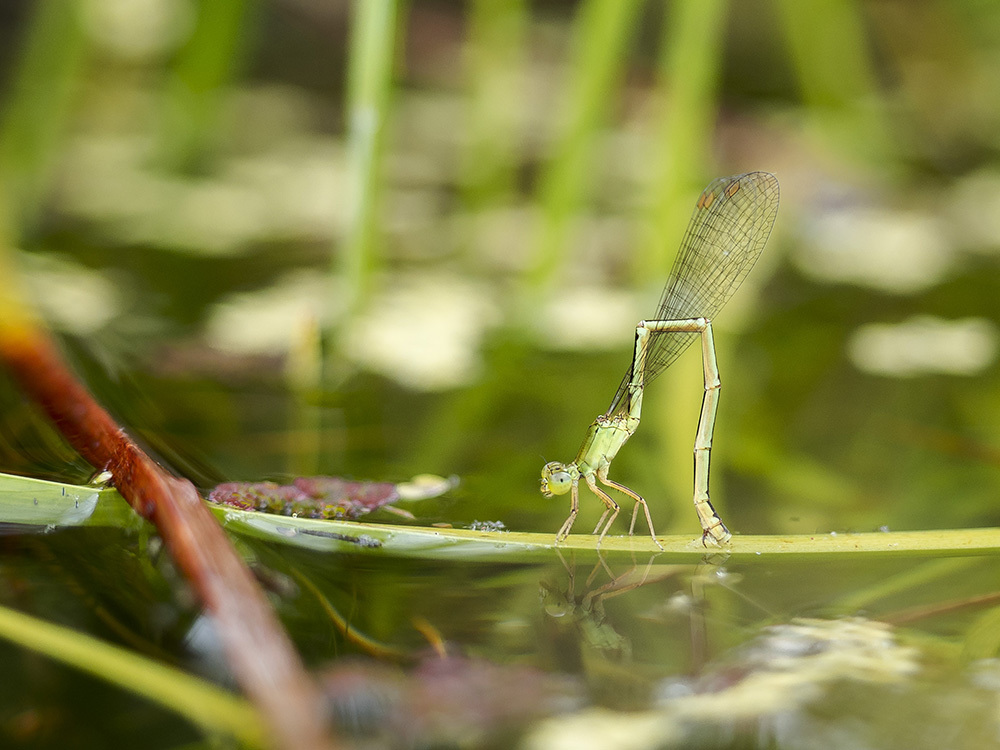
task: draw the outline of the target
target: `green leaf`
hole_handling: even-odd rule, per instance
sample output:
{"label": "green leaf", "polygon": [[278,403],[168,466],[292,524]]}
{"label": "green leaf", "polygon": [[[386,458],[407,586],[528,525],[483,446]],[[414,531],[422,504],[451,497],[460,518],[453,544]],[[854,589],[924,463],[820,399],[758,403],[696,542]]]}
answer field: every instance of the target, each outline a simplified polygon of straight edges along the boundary
{"label": "green leaf", "polygon": [[[212,511],[229,533],[319,552],[348,552],[443,560],[502,560],[507,562],[549,559],[556,548],[554,530],[539,532],[490,531],[364,523],[354,521],[314,519],[264,513],[209,504]],[[782,559],[853,554],[885,556],[966,556],[1000,551],[1000,529],[994,528],[974,529],[796,535],[736,535],[728,549],[702,545],[700,535],[669,535],[658,537],[665,550],[661,553],[646,535],[606,537],[598,551],[595,535],[572,535],[558,544],[558,551],[576,553],[578,558],[630,558],[655,555],[660,562],[679,561],[695,562],[707,556],[738,559],[758,559],[779,554]],[[107,526],[135,528],[142,522],[114,489],[58,483],[0,474],[0,522],[53,529],[66,526]]]}

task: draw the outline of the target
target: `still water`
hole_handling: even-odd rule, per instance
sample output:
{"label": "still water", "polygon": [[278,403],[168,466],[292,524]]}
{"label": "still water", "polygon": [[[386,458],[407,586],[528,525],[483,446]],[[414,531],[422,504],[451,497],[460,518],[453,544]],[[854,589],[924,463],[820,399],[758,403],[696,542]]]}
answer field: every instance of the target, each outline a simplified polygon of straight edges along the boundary
{"label": "still water", "polygon": [[[834,554],[824,557],[671,556],[652,549],[597,557],[554,548],[528,562],[519,557],[417,559],[365,550],[333,554],[237,536],[236,542],[264,585],[310,668],[320,675],[336,718],[361,747],[669,748],[674,747],[984,747],[1000,739],[1000,591],[995,556]],[[530,428],[543,409],[518,380],[502,376],[529,365],[541,373],[540,386],[577,373],[613,368],[616,357],[553,357],[511,348],[494,352],[496,379],[488,379],[489,398],[473,390],[442,397],[417,396],[390,383],[361,376],[336,404],[319,409],[352,429],[324,428],[328,447],[320,460],[354,466],[358,476],[381,478],[452,465],[463,482],[443,497],[410,503],[411,523],[380,510],[372,521],[424,525],[498,521],[514,531],[555,531],[567,511],[564,498],[546,501],[537,492],[538,459],[522,447],[545,431]],[[211,630],[149,528],[125,530],[80,528],[38,533],[13,528],[0,539],[0,602],[228,684],[229,679]],[[178,747],[200,740],[198,730],[162,708],[39,656],[4,644],[1,731],[9,746],[115,746]],[[222,420],[214,435],[193,424],[192,408],[167,409],[155,431],[167,437],[162,451],[184,444],[188,466],[215,468],[230,478],[281,478],[286,473],[262,468],[287,464],[301,435],[269,429],[300,407],[273,387],[220,389],[208,381],[187,380],[168,390],[164,378],[135,383],[163,395],[163,404],[205,404],[211,396],[225,413],[257,415],[257,424]],[[768,474],[742,473],[720,461],[716,482],[721,511],[736,529],[788,534],[814,522],[768,485]],[[655,418],[626,448],[616,469],[636,486],[655,486],[644,459],[656,445]],[[590,414],[576,414],[578,404],[601,391],[578,374],[579,387],[567,401],[568,422],[550,442],[570,454]],[[654,520],[698,538],[697,520],[682,492],[676,507],[652,498]],[[840,531],[863,530],[867,515],[898,525],[890,507],[842,515]],[[581,530],[594,523],[601,506],[584,492]]]}
{"label": "still water", "polygon": [[[584,555],[553,548],[531,558],[495,555],[487,562],[460,554],[423,560],[368,550],[328,553],[234,535],[309,665],[320,676],[338,722],[362,747],[670,748],[675,747],[983,747],[1000,742],[1000,587],[994,554],[966,555],[958,548],[940,554],[765,556],[655,554],[647,537],[632,554]],[[335,389],[316,395],[291,389],[276,362],[223,360],[205,349],[166,349],[141,364],[70,342],[69,353],[95,393],[161,458],[207,491],[217,482],[326,474],[395,482],[428,471],[460,480],[446,495],[405,505],[412,522],[380,510],[372,522],[462,528],[486,521],[515,532],[555,533],[569,511],[566,498],[542,498],[537,477],[545,461],[571,459],[593,417],[605,409],[628,358],[627,325],[621,348],[597,355],[535,346],[518,336],[496,336],[483,344],[477,375],[464,385],[430,392],[364,371],[345,374]],[[982,527],[997,524],[993,409],[999,403],[991,366],[976,374],[887,377],[866,372],[850,359],[850,331],[886,312],[869,294],[814,285],[781,268],[760,291],[759,312],[739,330],[720,324],[717,339],[724,388],[713,450],[712,500],[740,543],[740,534],[814,534]],[[212,631],[150,529],[9,530],[0,539],[0,603],[230,684]],[[201,741],[200,731],[162,708],[32,653],[1,644],[0,735],[7,746],[178,747]],[[647,390],[642,426],[616,459],[611,475],[647,496],[658,533],[700,536],[690,499],[691,449],[701,394],[698,356],[688,354]],[[7,384],[5,458],[11,471],[76,481],[87,475]],[[594,528],[602,506],[584,490],[577,533]],[[625,532],[624,512],[610,534]]]}
{"label": "still water", "polygon": [[[548,561],[517,563],[403,559],[364,553],[331,555],[244,539],[237,542],[266,587],[311,669],[321,676],[340,724],[364,747],[928,747],[987,747],[996,743],[1000,713],[996,557],[857,557],[729,562],[719,557],[696,564],[669,561],[670,555],[647,553],[583,561],[553,550]],[[7,535],[2,539],[3,604],[97,636],[226,684],[229,680],[209,625],[197,613],[173,569],[150,534],[100,529],[67,529],[47,534]],[[0,649],[5,671],[2,692],[4,745],[99,747],[117,746],[180,747],[200,736],[187,722],[141,699],[6,643]]]}

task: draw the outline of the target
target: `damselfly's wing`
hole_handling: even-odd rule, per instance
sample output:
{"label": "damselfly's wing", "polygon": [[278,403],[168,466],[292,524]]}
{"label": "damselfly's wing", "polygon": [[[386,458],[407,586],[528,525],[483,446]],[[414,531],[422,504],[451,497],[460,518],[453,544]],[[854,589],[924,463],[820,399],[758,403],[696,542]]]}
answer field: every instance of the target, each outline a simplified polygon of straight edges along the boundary
{"label": "damselfly's wing", "polygon": [[[740,285],[757,260],[770,234],[779,205],[779,185],[774,175],[764,172],[754,172],[715,180],[705,188],[698,200],[658,306],[654,320],[683,320],[697,318],[713,319]],[[698,338],[698,333],[664,332],[654,334],[649,346],[642,385],[648,384]],[[612,415],[625,401],[624,395],[634,375],[629,367],[607,413]]]}

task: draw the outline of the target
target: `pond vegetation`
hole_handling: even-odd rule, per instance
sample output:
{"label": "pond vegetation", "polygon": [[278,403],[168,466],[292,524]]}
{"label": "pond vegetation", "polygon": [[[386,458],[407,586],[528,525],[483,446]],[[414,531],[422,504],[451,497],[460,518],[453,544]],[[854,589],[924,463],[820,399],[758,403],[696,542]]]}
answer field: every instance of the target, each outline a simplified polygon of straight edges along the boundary
{"label": "pond vegetation", "polygon": [[[87,389],[155,458],[207,494],[223,482],[294,483],[297,477],[338,476],[392,492],[417,474],[446,476],[439,490],[376,509],[355,523],[213,508],[322,691],[341,742],[358,747],[978,747],[994,745],[1000,729],[1000,530],[1000,383],[997,364],[1000,225],[1000,13],[980,3],[848,2],[844,0],[644,3],[631,0],[399,2],[84,0],[72,3],[9,2],[0,13],[0,264],[6,289],[38,310]],[[259,709],[238,695],[216,631],[159,536],[68,446],[5,371],[0,374],[0,472],[56,482],[43,488],[11,476],[0,481],[0,745],[15,747],[201,747],[265,742]],[[712,500],[734,535],[730,551],[703,547],[691,503],[692,447],[704,387],[700,359],[691,350],[645,391],[643,425],[616,459],[612,476],[645,496],[665,553],[618,518],[597,555],[590,534],[604,507],[584,491],[575,535],[552,547],[569,502],[538,493],[541,466],[576,451],[582,431],[605,407],[633,353],[635,324],[653,309],[699,191],[713,177],[758,170],[776,173],[783,194],[774,232],[756,267],[714,326],[723,387],[712,451]]]}

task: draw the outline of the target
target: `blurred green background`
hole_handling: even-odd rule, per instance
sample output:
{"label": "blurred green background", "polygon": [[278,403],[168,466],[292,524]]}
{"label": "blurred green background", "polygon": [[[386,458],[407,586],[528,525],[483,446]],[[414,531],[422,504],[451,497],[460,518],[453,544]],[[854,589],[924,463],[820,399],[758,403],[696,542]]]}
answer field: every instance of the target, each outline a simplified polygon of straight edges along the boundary
{"label": "blurred green background", "polygon": [[[713,453],[713,501],[736,533],[814,533],[1000,525],[1000,384],[996,357],[1000,283],[1000,7],[977,0],[524,1],[88,0],[37,3],[8,0],[0,6],[0,198],[6,230],[31,293],[89,387],[157,456],[201,485],[317,473],[396,481],[424,471],[461,477],[458,491],[415,508],[419,523],[497,520],[516,530],[556,530],[567,512],[565,499],[544,500],[537,491],[542,463],[573,458],[591,420],[605,409],[629,360],[634,324],[653,310],[698,191],[715,176],[761,169],[777,174],[783,193],[776,228],[758,266],[715,323],[723,390]],[[701,398],[700,359],[690,352],[647,391],[642,426],[615,462],[611,475],[648,497],[657,531],[698,534],[690,504],[691,451]],[[0,384],[0,469],[74,481],[88,474],[5,378]],[[579,532],[596,521],[600,505],[585,492]]]}
{"label": "blurred green background", "polygon": [[[564,511],[534,494],[541,458],[569,460],[592,417],[602,411],[628,361],[632,325],[652,311],[696,194],[714,176],[762,168],[778,174],[783,194],[776,230],[758,268],[717,322],[724,391],[715,445],[713,494],[733,527],[748,532],[940,527],[997,524],[996,333],[1000,174],[994,165],[1000,110],[1000,13],[978,2],[480,2],[343,3],[159,0],[4,5],[0,170],[9,228],[33,294],[99,395],[173,465],[202,483],[309,472],[395,480],[423,471],[463,476],[466,495],[446,514],[457,522],[486,517],[523,529],[547,528]],[[663,530],[689,530],[690,451],[700,396],[697,356],[689,355],[649,391],[643,427],[615,464],[615,475],[651,497]],[[15,471],[35,427],[11,417],[5,421]]]}

